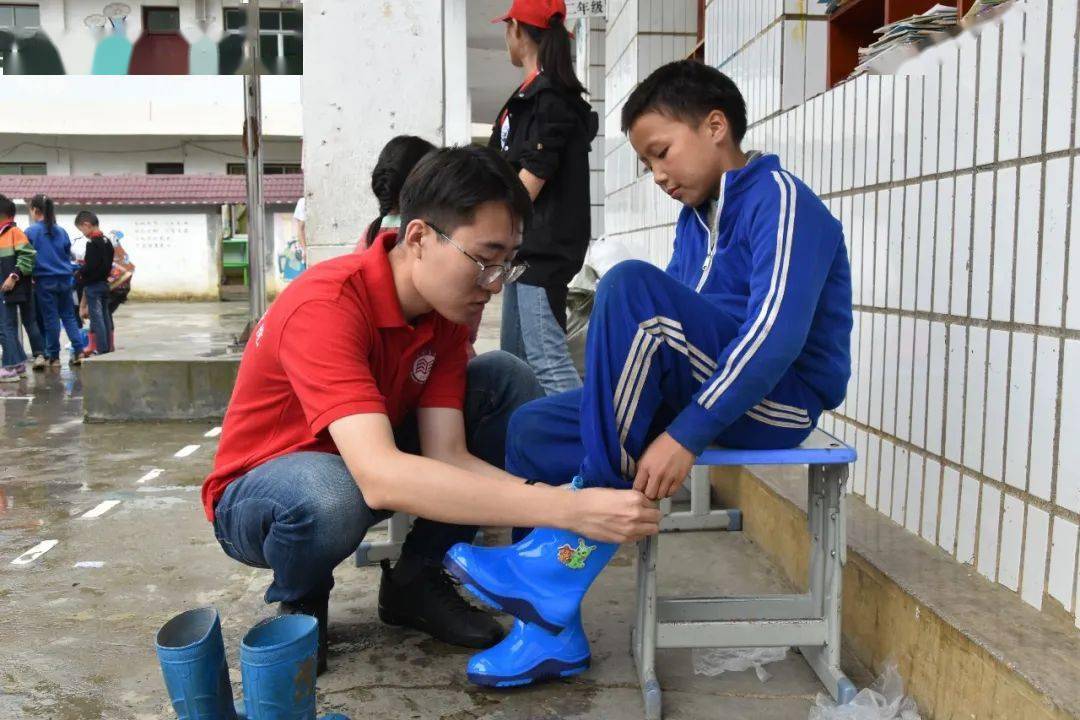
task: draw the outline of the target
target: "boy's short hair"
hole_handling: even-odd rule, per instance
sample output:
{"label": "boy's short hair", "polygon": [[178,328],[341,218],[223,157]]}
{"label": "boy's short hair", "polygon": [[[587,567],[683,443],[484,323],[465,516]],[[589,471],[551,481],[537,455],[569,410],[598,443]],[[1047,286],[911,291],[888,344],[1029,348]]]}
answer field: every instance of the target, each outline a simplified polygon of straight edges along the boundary
{"label": "boy's short hair", "polygon": [[405,228],[412,220],[419,219],[437,224],[447,234],[453,233],[458,227],[472,222],[477,207],[487,202],[500,202],[505,204],[515,218],[526,224],[531,218],[532,203],[527,191],[509,163],[493,150],[476,146],[460,146],[441,149],[427,155],[409,174],[402,188],[400,198],[401,228]]}
{"label": "boy's short hair", "polygon": [[14,218],[16,214],[16,206],[13,200],[6,196],[7,195],[0,194],[0,218]]}
{"label": "boy's short hair", "polygon": [[747,129],[747,114],[745,100],[735,83],[719,70],[695,60],[681,60],[664,65],[653,72],[632,91],[622,110],[621,123],[622,130],[625,134],[641,116],[650,112],[656,112],[696,126],[712,111],[719,110],[723,112],[731,127],[733,139],[737,145],[741,143]]}
{"label": "boy's short hair", "polygon": [[77,226],[83,223],[89,223],[95,227],[99,225],[99,220],[95,213],[87,210],[82,210],[76,216],[74,222],[76,226]]}

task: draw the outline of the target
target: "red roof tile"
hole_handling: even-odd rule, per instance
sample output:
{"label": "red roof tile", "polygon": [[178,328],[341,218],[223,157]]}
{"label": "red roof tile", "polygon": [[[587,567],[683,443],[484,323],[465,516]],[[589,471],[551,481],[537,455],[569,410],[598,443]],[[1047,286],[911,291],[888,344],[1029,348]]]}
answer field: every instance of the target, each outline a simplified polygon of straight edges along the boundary
{"label": "red roof tile", "polygon": [[[246,180],[244,176],[232,175],[126,175],[104,176],[22,176],[0,175],[0,192],[14,199],[28,199],[36,193],[45,193],[59,205],[81,204],[96,205],[211,205],[246,202]],[[266,204],[293,204],[303,195],[303,174],[285,174],[264,176],[264,196]]]}

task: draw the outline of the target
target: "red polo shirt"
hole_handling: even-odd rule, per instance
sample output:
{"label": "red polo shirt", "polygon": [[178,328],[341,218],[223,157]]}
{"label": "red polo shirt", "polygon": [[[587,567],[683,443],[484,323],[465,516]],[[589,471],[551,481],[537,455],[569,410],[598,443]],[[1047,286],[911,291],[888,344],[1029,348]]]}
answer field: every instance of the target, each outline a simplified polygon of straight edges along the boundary
{"label": "red polo shirt", "polygon": [[203,483],[202,498],[207,517],[213,522],[215,505],[229,483],[263,463],[289,453],[308,451],[339,453],[326,428],[337,419],[354,414],[382,413],[396,428],[409,413],[420,407],[463,408],[469,330],[432,312],[417,319],[411,327],[405,320],[396,291],[387,253],[395,244],[396,232],[382,233],[365,253],[344,256],[315,265],[293,281],[268,309],[244,351],[236,383],[226,415],[213,471]]}

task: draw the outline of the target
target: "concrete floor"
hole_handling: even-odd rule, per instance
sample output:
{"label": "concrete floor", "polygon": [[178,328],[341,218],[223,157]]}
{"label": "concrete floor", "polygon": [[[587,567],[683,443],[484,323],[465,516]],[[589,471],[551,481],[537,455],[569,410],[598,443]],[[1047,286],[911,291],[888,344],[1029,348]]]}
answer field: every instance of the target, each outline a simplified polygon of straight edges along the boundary
{"label": "concrete floor", "polygon": [[[212,461],[217,439],[205,436],[213,424],[82,424],[80,371],[64,370],[36,374],[25,383],[0,386],[0,659],[0,718],[49,718],[55,720],[175,718],[167,703],[152,644],[157,627],[179,611],[213,603],[221,613],[235,692],[240,692],[237,652],[242,633],[271,611],[261,601],[270,573],[236,564],[222,553],[201,510],[198,489]],[[628,650],[634,565],[625,547],[592,590],[585,607],[585,622],[592,644],[594,668],[579,678],[536,688],[491,693],[469,686],[463,674],[469,652],[446,646],[419,633],[381,625],[376,616],[377,569],[340,566],[330,612],[330,672],[318,680],[320,711],[336,710],[359,718],[640,718],[640,696]],[[762,684],[752,671],[709,677],[694,674],[691,651],[661,651],[658,664],[667,718],[803,719],[820,685],[804,661],[796,653],[768,667],[774,678]],[[705,533],[666,536],[661,544],[661,594],[729,594],[787,591],[779,572],[741,534]],[[119,345],[140,342],[140,318],[171,316],[180,338],[211,332],[206,319],[223,315],[219,305],[128,305],[117,315]],[[47,553],[24,565],[11,562],[47,539],[58,541]],[[494,336],[489,321],[482,336],[489,343]],[[185,446],[197,446],[187,457],[175,456]],[[100,516],[81,517],[96,508]]]}

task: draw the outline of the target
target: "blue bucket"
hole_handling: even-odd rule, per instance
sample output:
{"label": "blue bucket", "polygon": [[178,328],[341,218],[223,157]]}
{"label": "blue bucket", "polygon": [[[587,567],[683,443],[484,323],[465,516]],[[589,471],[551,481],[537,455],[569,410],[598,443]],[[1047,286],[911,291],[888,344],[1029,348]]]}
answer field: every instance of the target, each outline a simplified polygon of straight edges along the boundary
{"label": "blue bucket", "polygon": [[247,720],[315,720],[318,622],[314,617],[299,614],[279,616],[265,621],[252,628],[243,639],[240,653],[245,707]]}
{"label": "blue bucket", "polygon": [[213,607],[205,607],[184,612],[165,623],[157,633],[156,648],[165,683],[172,705],[180,720],[235,720],[236,716],[225,655],[219,615]]}

